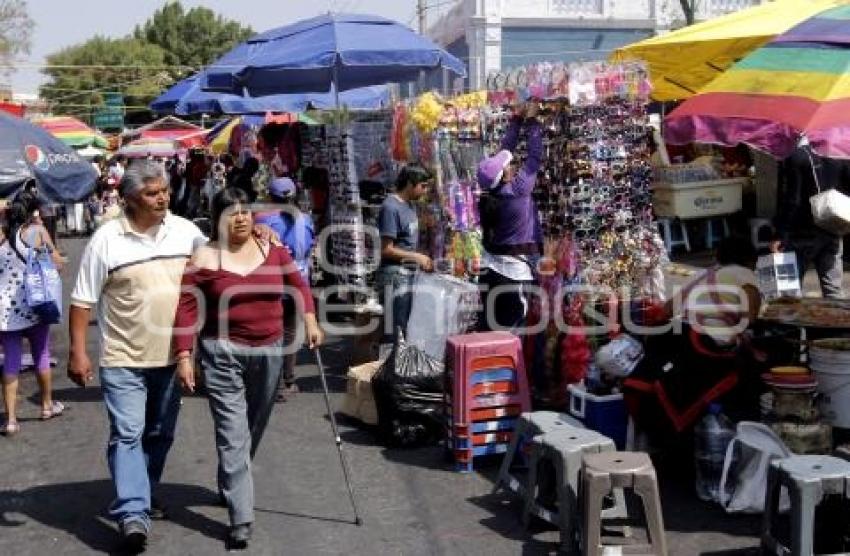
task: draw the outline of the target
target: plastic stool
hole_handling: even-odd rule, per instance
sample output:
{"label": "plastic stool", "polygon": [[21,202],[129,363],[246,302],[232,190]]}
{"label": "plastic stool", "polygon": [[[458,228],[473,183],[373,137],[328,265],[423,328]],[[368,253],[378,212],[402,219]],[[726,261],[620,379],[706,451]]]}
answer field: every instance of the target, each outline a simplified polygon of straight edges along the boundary
{"label": "plastic stool", "polygon": [[[520,340],[507,332],[492,332],[450,336],[447,343],[446,366],[446,378],[448,382],[445,391],[446,410],[450,417],[451,423],[448,432],[449,446],[454,453],[457,471],[472,472],[474,456],[507,453],[514,418],[524,412],[531,412],[531,403]],[[491,433],[490,429],[478,430],[483,426],[502,425],[491,421],[510,419],[511,425],[500,428],[498,433]]]}
{"label": "plastic stool", "polygon": [[720,242],[721,238],[717,236],[720,234],[715,234],[715,224],[720,224],[722,227],[722,238],[726,238],[730,235],[730,231],[726,217],[713,217],[706,220],[706,245],[709,249],[713,248],[714,244]]}
{"label": "plastic stool", "polygon": [[[579,481],[583,455],[605,452],[614,452],[617,448],[612,440],[595,431],[565,426],[536,437],[532,440],[532,445],[523,517],[523,521],[527,526],[532,514],[559,527],[561,534],[561,550],[569,551],[574,547],[579,523],[578,501]],[[537,475],[540,463],[548,459],[555,467],[555,486],[558,503],[558,512],[552,512],[540,506],[537,502],[539,484]],[[622,489],[614,489],[614,508],[607,509],[603,512],[606,517],[625,517],[627,513]]]}
{"label": "plastic stool", "polygon": [[518,452],[523,455],[526,447],[533,437],[551,432],[559,428],[567,426],[579,429],[584,428],[581,422],[567,414],[548,411],[524,412],[516,421],[508,450],[502,462],[498,476],[492,492],[494,495],[503,487],[522,496],[527,492],[528,485],[523,485],[510,471],[514,458]]}
{"label": "plastic stool", "polygon": [[680,245],[684,245],[687,252],[691,251],[690,243],[686,226],[684,222],[678,219],[676,219],[679,225],[680,235],[679,239],[673,238],[672,229],[672,220],[669,218],[661,218],[657,220],[658,227],[660,227],[663,241],[668,254],[672,253],[673,248]]}
{"label": "plastic stool", "polygon": [[[832,456],[806,455],[786,458],[773,461],[769,469],[762,528],[761,545],[763,552],[787,556],[811,556],[814,552],[814,524],[816,507],[826,495],[835,494],[850,498],[850,462]],[[772,535],[773,520],[779,511],[780,493],[783,486],[788,489],[791,501],[791,549],[783,545]]]}
{"label": "plastic stool", "polygon": [[753,248],[757,250],[762,249],[768,249],[770,241],[761,241],[759,238],[761,232],[764,228],[768,228],[772,234],[774,230],[771,220],[767,218],[752,218],[748,220],[748,222],[750,229],[750,237]]}
{"label": "plastic stool", "polygon": [[585,554],[594,556],[606,554],[606,546],[601,544],[601,525],[603,500],[612,488],[630,488],[641,498],[646,518],[650,544],[617,546],[618,553],[667,555],[666,542],[656,474],[652,463],[647,453],[637,452],[601,452],[597,454],[586,454],[583,458],[582,474],[583,502],[583,517],[582,546]]}

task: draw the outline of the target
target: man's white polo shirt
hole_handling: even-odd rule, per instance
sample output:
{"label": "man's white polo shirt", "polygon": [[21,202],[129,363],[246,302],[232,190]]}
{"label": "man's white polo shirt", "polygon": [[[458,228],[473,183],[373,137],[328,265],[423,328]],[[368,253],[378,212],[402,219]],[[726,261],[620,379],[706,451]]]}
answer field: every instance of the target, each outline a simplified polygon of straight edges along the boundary
{"label": "man's white polo shirt", "polygon": [[171,349],[173,321],[180,292],[180,284],[185,265],[195,247],[204,243],[206,239],[198,228],[190,221],[168,213],[159,228],[155,237],[134,231],[125,217],[110,221],[97,230],[84,251],[71,301],[73,305],[90,308],[98,306],[98,321],[101,334],[100,366],[141,368],[166,366],[174,361]]}

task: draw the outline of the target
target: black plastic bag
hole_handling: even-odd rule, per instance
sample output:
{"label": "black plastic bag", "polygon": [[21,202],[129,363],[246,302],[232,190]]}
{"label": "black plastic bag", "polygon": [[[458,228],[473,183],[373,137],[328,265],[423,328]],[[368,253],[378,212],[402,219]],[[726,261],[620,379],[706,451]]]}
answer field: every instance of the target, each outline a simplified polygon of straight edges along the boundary
{"label": "black plastic bag", "polygon": [[378,415],[378,432],[382,442],[390,447],[411,447],[437,443],[445,435],[444,382],[444,369],[442,363],[433,359],[417,347],[400,340],[372,379],[372,387]]}

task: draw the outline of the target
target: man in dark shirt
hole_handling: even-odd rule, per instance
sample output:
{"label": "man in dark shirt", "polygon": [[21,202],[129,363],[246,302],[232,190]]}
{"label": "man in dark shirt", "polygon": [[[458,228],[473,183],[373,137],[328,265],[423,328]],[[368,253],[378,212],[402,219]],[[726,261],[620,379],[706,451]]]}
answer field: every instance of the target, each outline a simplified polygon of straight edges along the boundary
{"label": "man in dark shirt", "polygon": [[399,329],[405,333],[410,313],[412,297],[410,289],[414,270],[419,269],[430,272],[433,268],[432,260],[426,255],[417,252],[419,230],[416,210],[412,203],[424,195],[430,182],[433,178],[430,172],[419,164],[408,164],[399,174],[396,184],[396,192],[387,196],[382,205],[378,219],[378,226],[381,237],[381,264],[377,280],[379,291],[384,293],[384,309],[385,321],[384,338],[385,342],[392,341]]}
{"label": "man in dark shirt", "polygon": [[781,172],[782,186],[778,194],[779,205],[774,222],[776,233],[770,246],[772,253],[783,249],[796,252],[801,283],[809,266],[813,265],[816,270],[823,296],[829,298],[843,298],[842,282],[843,276],[843,238],[814,225],[809,198],[818,193],[812,165],[815,161],[820,190],[836,188],[846,184],[848,168],[844,162],[830,159],[820,159],[814,155],[810,156],[803,148],[799,148],[782,163]]}

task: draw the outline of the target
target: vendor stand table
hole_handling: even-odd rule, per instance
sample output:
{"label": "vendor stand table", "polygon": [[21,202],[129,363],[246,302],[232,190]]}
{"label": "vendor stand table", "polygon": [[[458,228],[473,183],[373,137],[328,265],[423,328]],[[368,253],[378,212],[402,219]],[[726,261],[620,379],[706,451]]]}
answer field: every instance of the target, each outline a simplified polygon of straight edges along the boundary
{"label": "vendor stand table", "polygon": [[780,298],[767,302],[761,313],[759,320],[764,323],[800,329],[801,359],[805,363],[805,347],[808,341],[815,339],[829,337],[850,337],[850,300],[819,298]]}

